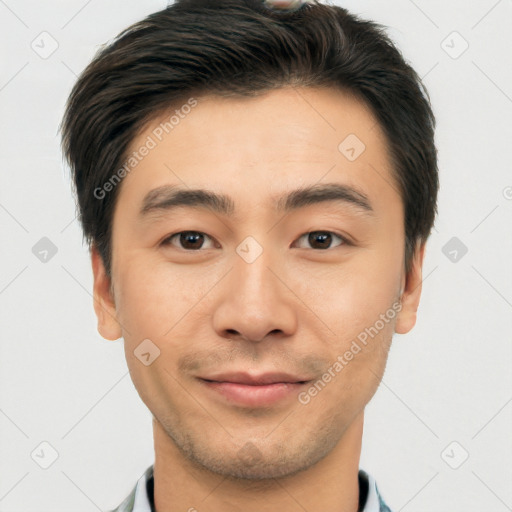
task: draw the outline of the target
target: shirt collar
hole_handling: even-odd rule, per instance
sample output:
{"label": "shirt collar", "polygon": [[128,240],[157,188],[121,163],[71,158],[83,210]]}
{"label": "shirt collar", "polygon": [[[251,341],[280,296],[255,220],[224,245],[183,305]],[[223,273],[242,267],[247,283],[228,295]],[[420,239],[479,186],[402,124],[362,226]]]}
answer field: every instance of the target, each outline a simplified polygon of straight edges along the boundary
{"label": "shirt collar", "polygon": [[[133,505],[131,509],[128,505],[121,509],[122,505],[113,512],[155,512],[152,506],[153,500],[153,465],[151,465],[139,479],[133,491],[124,503],[129,500]],[[359,469],[359,480],[368,483],[368,491],[365,504],[361,512],[392,512],[384,502],[379,492],[375,479],[364,470]]]}

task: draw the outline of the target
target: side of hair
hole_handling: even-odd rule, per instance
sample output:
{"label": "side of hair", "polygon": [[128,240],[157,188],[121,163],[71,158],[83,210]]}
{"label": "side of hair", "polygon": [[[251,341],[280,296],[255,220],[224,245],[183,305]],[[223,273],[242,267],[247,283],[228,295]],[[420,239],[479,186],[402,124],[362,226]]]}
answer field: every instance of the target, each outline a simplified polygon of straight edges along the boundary
{"label": "side of hair", "polygon": [[385,28],[375,22],[362,20],[340,7],[326,5],[313,1],[292,12],[270,10],[259,0],[178,0],[174,4],[125,29],[109,44],[102,47],[79,77],[70,94],[61,126],[63,153],[70,167],[80,221],[86,242],[97,247],[109,276],[111,272],[111,247],[112,219],[119,187],[115,187],[101,199],[96,192],[123,166],[130,143],[148,122],[193,95],[254,96],[285,86],[332,87],[355,94],[371,109],[387,138],[390,159],[404,206],[405,266],[408,271],[416,243],[427,241],[435,219],[438,188],[437,152],[434,141],[435,119],[428,94],[419,77],[385,33]]}

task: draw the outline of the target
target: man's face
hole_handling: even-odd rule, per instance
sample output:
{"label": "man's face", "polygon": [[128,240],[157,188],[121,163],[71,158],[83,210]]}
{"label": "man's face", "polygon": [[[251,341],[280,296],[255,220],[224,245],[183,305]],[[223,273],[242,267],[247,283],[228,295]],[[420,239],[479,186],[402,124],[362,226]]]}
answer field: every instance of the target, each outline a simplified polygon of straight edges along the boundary
{"label": "man's face", "polygon": [[[198,104],[160,142],[154,134],[163,118],[153,123],[133,141],[130,151],[137,151],[151,137],[157,144],[123,180],[113,217],[112,302],[106,297],[107,281],[96,253],[93,257],[100,334],[109,339],[124,338],[127,363],[140,396],[169,437],[187,458],[216,473],[248,478],[280,477],[308,468],[334,450],[348,428],[359,418],[382,378],[393,331],[406,332],[412,327],[419,296],[417,278],[413,290],[404,271],[403,206],[387,158],[385,140],[379,125],[363,104],[337,90],[286,88],[255,99],[198,98]],[[226,197],[227,201],[208,202],[198,193],[174,206],[172,192],[200,190]],[[271,384],[257,386],[232,382],[266,374]],[[305,195],[289,194],[312,187],[318,192]],[[142,363],[156,355],[156,346],[161,353],[149,366]],[[422,259],[416,259],[413,267],[417,277]],[[403,288],[407,298],[398,303]]]}

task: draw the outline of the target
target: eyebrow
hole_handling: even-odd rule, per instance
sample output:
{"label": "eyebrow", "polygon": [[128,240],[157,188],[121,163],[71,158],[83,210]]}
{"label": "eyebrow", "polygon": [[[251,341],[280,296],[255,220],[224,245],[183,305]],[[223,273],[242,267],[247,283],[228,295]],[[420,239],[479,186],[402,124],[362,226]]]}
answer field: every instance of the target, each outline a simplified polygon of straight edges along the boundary
{"label": "eyebrow", "polygon": [[[165,185],[149,191],[144,198],[139,214],[142,219],[152,213],[167,211],[177,207],[201,208],[225,215],[234,214],[235,206],[233,199],[229,196],[204,189],[185,189],[171,185]],[[285,213],[315,204],[326,202],[335,201],[351,205],[366,214],[373,214],[374,211],[368,198],[364,193],[351,186],[334,183],[318,184],[294,190],[275,200],[276,210]]]}

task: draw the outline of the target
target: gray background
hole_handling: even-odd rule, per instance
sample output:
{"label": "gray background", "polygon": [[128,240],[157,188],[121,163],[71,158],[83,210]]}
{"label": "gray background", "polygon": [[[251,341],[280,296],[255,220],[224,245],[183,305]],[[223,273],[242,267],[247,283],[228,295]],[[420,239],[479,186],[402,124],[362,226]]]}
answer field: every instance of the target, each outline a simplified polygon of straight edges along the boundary
{"label": "gray background", "polygon": [[[512,130],[512,0],[449,1],[399,0],[391,2],[354,0],[336,3],[389,27],[390,35],[426,82],[438,121],[437,139],[441,177],[439,216],[427,249],[424,286],[417,325],[410,334],[395,337],[383,383],[367,410],[361,466],[372,474],[393,511],[512,511],[512,269],[512,183],[511,160]],[[151,417],[132,385],[125,362],[122,341],[107,341],[98,336],[91,298],[92,278],[88,254],[77,223],[67,170],[62,163],[57,130],[71,86],[97,49],[129,24],[167,5],[164,0],[48,1],[0,0],[1,59],[0,92],[1,119],[0,186],[1,265],[0,270],[1,353],[0,358],[0,512],[60,511],[85,512],[115,507],[129,493],[138,477],[153,461]],[[49,238],[58,252],[40,253]],[[52,449],[59,457],[45,470],[41,466],[52,462]]]}

